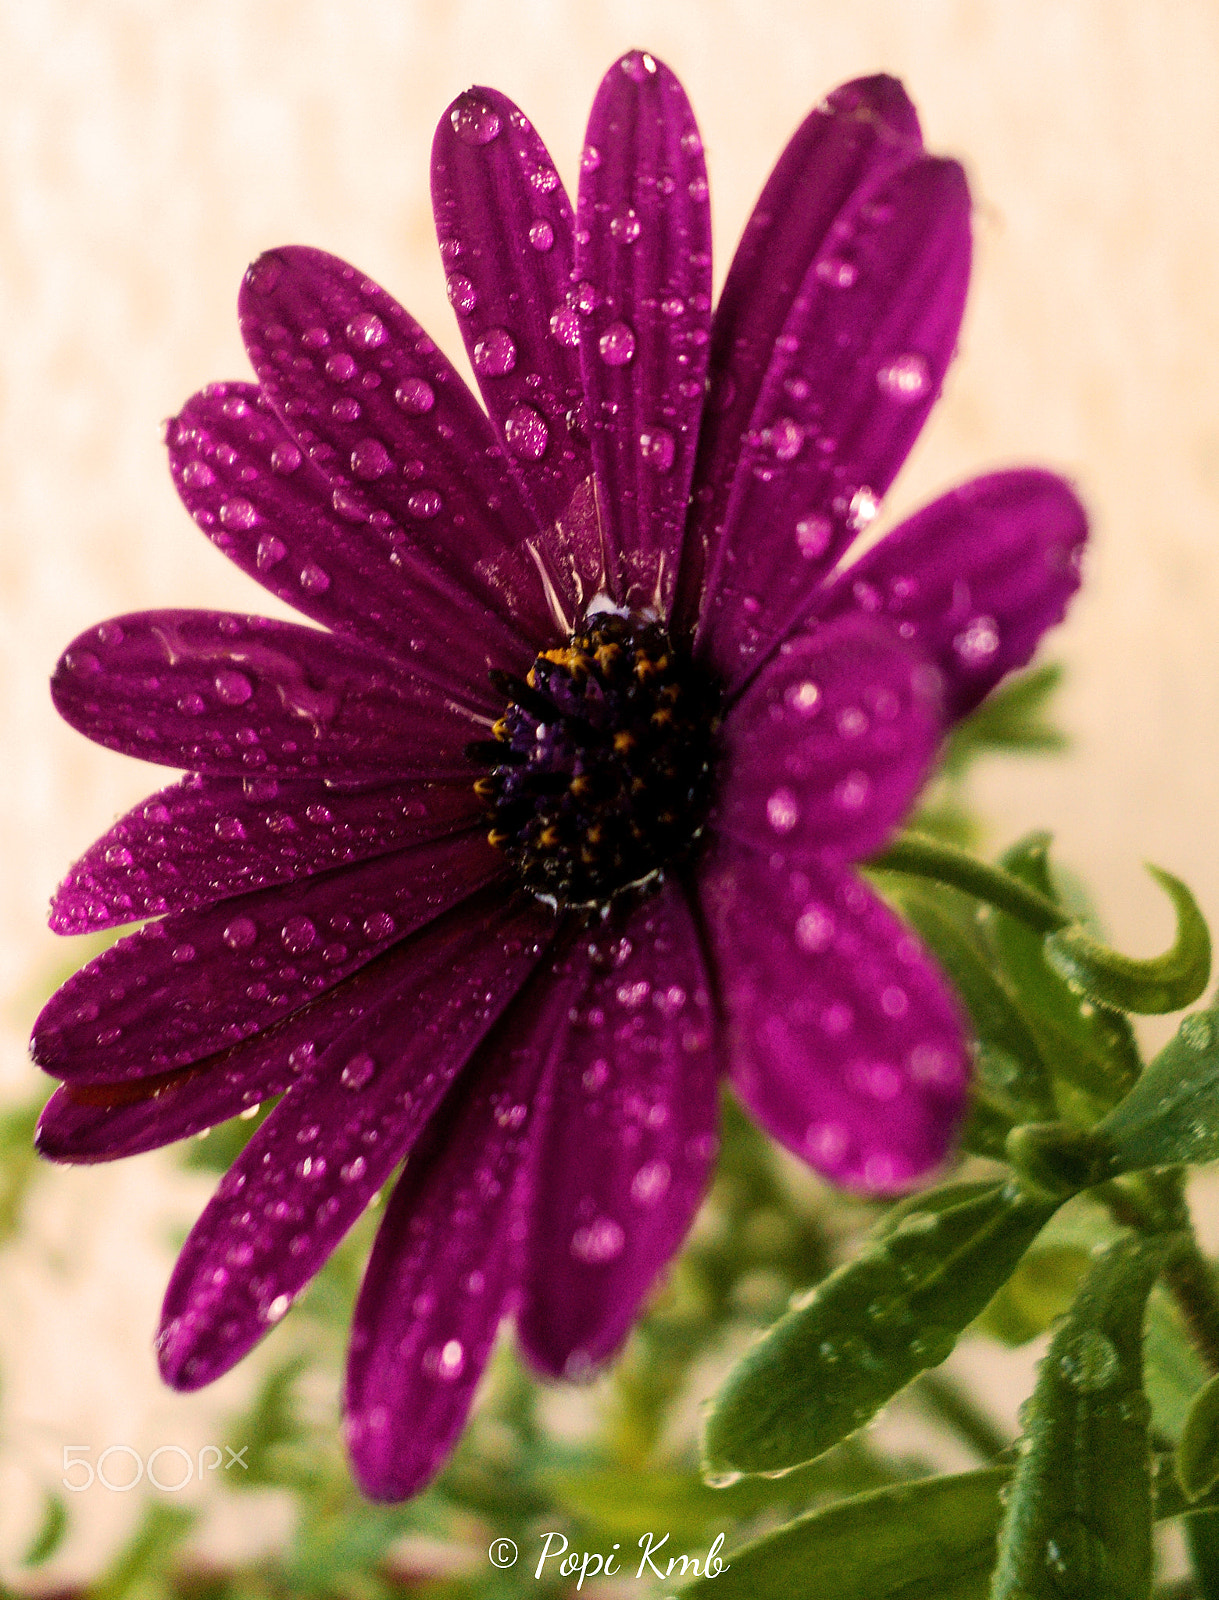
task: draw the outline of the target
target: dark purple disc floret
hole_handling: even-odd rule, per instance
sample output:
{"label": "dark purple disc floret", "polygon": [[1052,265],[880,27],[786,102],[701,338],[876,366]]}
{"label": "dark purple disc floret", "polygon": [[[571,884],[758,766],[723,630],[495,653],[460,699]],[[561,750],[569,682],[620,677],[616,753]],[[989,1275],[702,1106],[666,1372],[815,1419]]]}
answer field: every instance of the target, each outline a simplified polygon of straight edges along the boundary
{"label": "dark purple disc floret", "polygon": [[717,1086],[723,1074],[769,1133],[837,1183],[880,1194],[905,1188],[947,1154],[964,1108],[968,1055],[957,1004],[914,937],[851,868],[892,836],[928,771],[944,728],[1029,656],[1076,589],[1086,520],[1069,486],[1040,470],[1001,471],[952,491],[851,560],[938,393],[957,338],[969,268],[969,198],[959,165],[924,154],[914,109],[891,78],[839,88],[801,125],[761,195],[713,314],[706,167],[683,89],[663,64],[636,50],[609,70],[592,109],[575,216],[544,146],[519,110],[495,90],[471,89],[442,118],[433,150],[433,194],[445,271],[484,406],[405,310],[349,265],[309,248],[271,251],[246,273],[239,316],[258,382],[209,386],[169,425],[170,464],[185,505],[220,549],[319,628],[198,610],[132,614],[91,629],[68,648],[52,683],[57,708],[89,738],[188,774],[119,821],[74,867],[55,897],[51,925],[65,933],[145,922],[67,982],[37,1020],[35,1058],[63,1082],[44,1111],[38,1144],[54,1160],[100,1161],[161,1145],[280,1096],[191,1232],[169,1286],[157,1351],[168,1382],[191,1389],[222,1374],[272,1326],[399,1165],[355,1313],[345,1409],[353,1466],[370,1495],[401,1499],[423,1485],[451,1448],[504,1315],[539,1372],[580,1377],[612,1354],[694,1216],[714,1158]]}

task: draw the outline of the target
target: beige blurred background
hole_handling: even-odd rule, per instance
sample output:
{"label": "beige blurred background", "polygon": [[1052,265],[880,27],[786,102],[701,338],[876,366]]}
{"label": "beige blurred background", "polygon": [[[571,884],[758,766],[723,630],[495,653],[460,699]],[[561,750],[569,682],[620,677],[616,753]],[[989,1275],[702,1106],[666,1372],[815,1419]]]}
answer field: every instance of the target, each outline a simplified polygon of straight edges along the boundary
{"label": "beige blurred background", "polygon": [[[965,159],[976,199],[977,269],[960,353],[944,398],[885,510],[890,517],[977,470],[1031,460],[1075,477],[1096,519],[1086,593],[1050,647],[1071,669],[1063,709],[1076,744],[1066,760],[991,765],[976,788],[998,845],[1041,824],[1096,887],[1113,936],[1133,953],[1151,953],[1170,937],[1169,913],[1140,870],[1147,857],[1186,877],[1219,924],[1219,293],[1219,4],[1208,0],[623,0],[598,5],[528,0],[0,0],[0,638],[5,781],[0,938],[0,1102],[30,1095],[24,1035],[65,954],[42,923],[47,895],[72,858],[160,775],[89,745],[55,720],[45,686],[59,650],[80,628],[113,612],[183,603],[266,610],[272,603],[201,538],[177,503],[164,464],[158,425],[208,379],[248,375],[233,308],[245,264],[267,245],[307,241],[349,258],[393,290],[455,357],[459,347],[431,234],[427,158],[435,120],[471,81],[499,85],[528,112],[572,187],[584,119],[601,73],[624,48],[646,45],[682,76],[703,126],[712,188],[719,274],[778,149],[812,103],[842,78],[883,69],[901,76],[921,109],[928,146]],[[174,1226],[188,1223],[208,1191],[150,1156],[123,1168],[51,1173],[21,1248],[0,1253],[0,1578],[31,1537],[66,1444],[198,1447],[249,1384],[243,1372],[189,1401],[159,1391],[149,1349]],[[135,1495],[70,1496],[81,1530],[54,1570],[88,1573],[131,1525]],[[275,1519],[211,1530],[215,1550],[275,1535]]]}

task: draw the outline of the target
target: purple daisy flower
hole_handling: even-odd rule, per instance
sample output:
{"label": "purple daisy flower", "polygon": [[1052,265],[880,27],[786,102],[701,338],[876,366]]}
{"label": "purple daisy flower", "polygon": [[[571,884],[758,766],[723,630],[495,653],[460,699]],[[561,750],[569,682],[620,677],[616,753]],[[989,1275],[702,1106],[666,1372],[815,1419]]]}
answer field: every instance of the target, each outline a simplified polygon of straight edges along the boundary
{"label": "purple daisy flower", "polygon": [[190,1234],[169,1286],[157,1348],[167,1381],[191,1389],[227,1371],[277,1320],[402,1160],[356,1307],[346,1399],[351,1456],[369,1494],[398,1499],[421,1487],[453,1443],[504,1314],[540,1373],[578,1375],[609,1357],[689,1226],[712,1164],[721,1074],[770,1133],[839,1184],[896,1191],[942,1160],[963,1112],[968,1060],[957,1005],[920,946],[849,866],[884,846],[926,774],[943,727],[1025,660],[1076,589],[1085,517],[1067,485],[1037,470],[996,473],[948,494],[844,566],[935,400],[957,336],[969,269],[969,197],[959,165],[923,154],[914,109],[891,78],[841,87],[797,131],[760,198],[713,316],[707,181],[697,126],[678,80],[650,55],[632,51],[604,78],[591,115],[575,215],[533,127],[502,94],[472,89],[442,119],[432,155],[435,208],[448,283],[487,410],[402,308],[350,266],[312,249],[271,251],[248,270],[239,315],[259,383],[209,386],[169,425],[170,462],[185,505],[217,546],[322,628],[189,609],[122,616],[82,635],[64,655],[52,687],[59,712],[93,740],[189,774],[122,818],[76,865],[54,899],[51,925],[67,934],[151,919],[65,983],[36,1023],[35,1059],[63,1082],[42,1116],[39,1147],[57,1161],[108,1160],[163,1144],[282,1095]]}

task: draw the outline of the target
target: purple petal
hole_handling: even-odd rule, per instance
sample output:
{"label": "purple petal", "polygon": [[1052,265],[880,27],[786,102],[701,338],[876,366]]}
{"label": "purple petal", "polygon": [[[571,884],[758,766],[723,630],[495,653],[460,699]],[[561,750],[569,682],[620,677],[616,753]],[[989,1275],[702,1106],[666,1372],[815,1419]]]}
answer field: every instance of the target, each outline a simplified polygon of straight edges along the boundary
{"label": "purple petal", "polygon": [[667,68],[645,53],[633,51],[618,62],[603,79],[592,111],[582,161],[576,240],[576,310],[580,315],[580,349],[592,447],[599,485],[611,594],[619,601],[667,614],[675,585],[704,392],[710,324],[711,250],[708,192],[701,140],[682,86]]}
{"label": "purple petal", "polygon": [[788,144],[770,176],[743,234],[714,314],[710,358],[710,386],[700,434],[690,529],[683,555],[678,615],[691,631],[700,605],[707,563],[720,536],[736,464],[771,358],[797,295],[816,257],[824,252],[833,222],[865,191],[875,187],[922,152],[916,111],[895,78],[879,76],[843,84],[809,115]]}
{"label": "purple petal", "polygon": [[534,642],[553,640],[557,632],[530,549],[536,530],[486,416],[449,362],[394,299],[346,264],[320,251],[291,246],[262,256],[246,273],[239,301],[242,330],[262,387],[298,444],[329,483],[334,507],[344,518],[369,524],[411,567],[418,566],[441,588],[449,580],[499,619],[514,619],[520,634]]}
{"label": "purple petal", "polygon": [[317,1057],[365,1011],[403,983],[398,957],[393,951],[282,1022],[220,1054],[166,1073],[145,1075],[121,1084],[72,1082],[59,1087],[44,1109],[35,1140],[40,1153],[51,1160],[76,1163],[106,1161],[145,1151],[194,1134],[256,1107],[266,1098],[282,1093],[315,1066]]}
{"label": "purple petal", "polygon": [[170,466],[179,495],[201,529],[235,563],[282,600],[318,622],[408,662],[413,674],[460,693],[469,704],[490,706],[486,673],[492,665],[514,671],[529,648],[516,625],[459,582],[465,556],[457,546],[447,567],[424,557],[392,529],[363,516],[354,520],[336,508],[330,483],[288,435],[265,395],[249,384],[216,384],[191,398],[167,431]]}
{"label": "purple petal", "polygon": [[478,831],[418,847],[154,922],[115,944],[69,979],[48,1002],[35,1025],[32,1047],[35,1060],[55,1076],[94,1083],[134,1078],[196,1062],[274,1024],[340,982],[388,948],[502,873],[503,859]]}
{"label": "purple petal", "polygon": [[290,1089],[225,1177],[183,1248],[167,1291],[157,1345],[162,1375],[175,1388],[193,1389],[211,1381],[235,1364],[285,1311],[292,1298],[313,1276],[413,1144],[462,1066],[531,971],[555,924],[535,903],[522,907],[461,908],[392,957],[402,980],[323,1050],[314,1073]]}
{"label": "purple petal", "polygon": [[1087,515],[1068,483],[1050,473],[1026,469],[993,474],[967,483],[918,512],[836,577],[818,611],[824,618],[857,610],[898,618],[898,632],[936,660],[946,682],[946,713],[954,720],[972,710],[1005,674],[1029,661],[1044,631],[1059,622],[1080,582],[1080,561],[1087,534]]}
{"label": "purple petal", "polygon": [[587,594],[569,584],[573,552],[554,537],[553,525],[563,518],[577,488],[588,479],[593,466],[580,421],[581,384],[576,313],[566,304],[572,276],[573,226],[571,206],[545,146],[514,104],[494,89],[473,88],[457,98],[439,121],[432,152],[432,196],[441,252],[458,321],[491,419],[520,475],[522,494],[535,511],[548,570],[566,579],[564,600],[572,613],[602,585],[600,542],[580,551],[575,566]]}
{"label": "purple petal", "polygon": [[489,726],[442,691],[412,677],[404,667],[333,634],[269,619],[198,610],[170,610],[129,614],[82,633],[62,656],[51,683],[57,710],[74,728],[106,747],[150,761],[218,775],[318,778],[374,782],[410,775],[439,780],[469,775],[465,745]]}
{"label": "purple petal", "polygon": [[521,1202],[536,1115],[534,1104],[543,1061],[537,1049],[508,1054],[497,1048],[498,1033],[487,1042],[457,1093],[449,1098],[411,1155],[379,1229],[355,1311],[346,1389],[346,1429],[353,1466],[364,1490],[376,1500],[401,1500],[417,1492],[437,1469],[463,1425],[520,1266]]}
{"label": "purple petal", "polygon": [[868,523],[917,435],[936,396],[954,349],[967,286],[970,251],[968,190],[956,163],[922,158],[858,201],[818,255],[775,346],[738,460],[721,539],[708,579],[700,647],[730,685],[738,684],[775,640],[786,636],[845,549]]}
{"label": "purple petal", "polygon": [[734,1084],[754,1116],[772,1135],[836,1183],[873,1193],[899,1191],[945,1157],[964,1109],[968,1059],[958,1010],[943,980],[912,934],[851,870],[824,859],[791,866],[730,840],[719,840],[706,860],[701,876],[702,897],[731,1038]]}
{"label": "purple petal", "polygon": [[719,795],[710,826],[760,850],[800,859],[827,852],[840,859],[857,860],[880,849],[906,813],[933,760],[941,731],[939,675],[889,630],[857,615],[844,617],[813,634],[796,635],[773,656],[725,718]]}
{"label": "purple petal", "polygon": [[533,1364],[546,1373],[580,1377],[611,1354],[625,1336],[649,1287],[677,1250],[703,1195],[716,1145],[719,1054],[699,941],[682,891],[672,882],[620,924],[581,938],[555,962],[553,988],[535,1022],[520,1027],[524,1042],[545,1049],[551,1067],[549,1102],[538,1138],[538,1179],[529,1222],[528,1264],[518,1325],[523,1346]]}
{"label": "purple petal", "polygon": [[344,792],[317,781],[280,784],[274,780],[190,777],[146,799],[125,815],[77,861],[52,899],[50,926],[59,934],[78,934],[166,913],[188,910],[462,831],[478,823],[481,808],[470,784],[410,783],[387,788]]}

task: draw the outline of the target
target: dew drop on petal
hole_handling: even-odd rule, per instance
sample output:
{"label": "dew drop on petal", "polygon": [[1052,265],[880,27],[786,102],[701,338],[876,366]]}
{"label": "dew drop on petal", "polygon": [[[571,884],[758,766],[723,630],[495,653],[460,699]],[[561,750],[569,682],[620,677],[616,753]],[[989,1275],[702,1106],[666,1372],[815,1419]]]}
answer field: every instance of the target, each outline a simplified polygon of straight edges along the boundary
{"label": "dew drop on petal", "polygon": [[795,796],[789,788],[784,787],[776,790],[768,797],[766,808],[768,821],[772,829],[781,836],[793,831],[799,820],[799,806]]}
{"label": "dew drop on petal", "polygon": [[244,497],[236,497],[222,502],[219,512],[220,521],[227,529],[248,530],[258,521],[258,514],[252,503]]}
{"label": "dew drop on petal", "polygon": [[517,348],[511,335],[504,328],[493,328],[488,330],[475,345],[472,360],[475,372],[481,376],[501,377],[513,372],[517,361]]}
{"label": "dew drop on petal", "polygon": [[306,916],[294,916],[285,922],[280,931],[281,942],[289,953],[296,955],[303,954],[315,944],[317,936],[316,925]]}
{"label": "dew drop on petal", "polygon": [[435,393],[432,387],[424,378],[413,377],[403,380],[395,390],[394,399],[399,408],[410,415],[422,415],[430,411],[435,403]]}
{"label": "dew drop on petal", "polygon": [[252,918],[243,915],[235,918],[225,926],[222,936],[224,943],[234,950],[248,949],[256,941],[258,932],[256,924]]}
{"label": "dew drop on petal", "polygon": [[597,147],[592,145],[585,145],[581,155],[581,171],[585,173],[593,173],[600,167],[602,158],[601,153]]}
{"label": "dew drop on petal", "polygon": [[632,244],[640,237],[641,225],[638,215],[633,208],[628,207],[614,215],[610,225],[610,232],[615,241],[622,244]]}
{"label": "dew drop on petal", "polygon": [[455,133],[460,140],[470,146],[484,146],[492,142],[501,132],[501,119],[497,110],[480,97],[472,94],[463,94],[450,112],[450,122]]}
{"label": "dew drop on petal", "polygon": [[623,72],[632,81],[638,84],[644,83],[657,74],[657,63],[649,53],[637,50],[632,50],[622,58],[620,65]]}
{"label": "dew drop on petal", "polygon": [[265,1320],[270,1323],[275,1323],[281,1320],[287,1312],[291,1304],[291,1296],[284,1294],[277,1296],[268,1304],[264,1313]]}
{"label": "dew drop on petal", "polygon": [[252,292],[262,295],[269,294],[274,290],[281,276],[281,264],[272,256],[264,255],[250,265],[246,273],[246,283]]}
{"label": "dew drop on petal", "polygon": [[357,371],[357,364],[349,353],[339,351],[327,358],[325,365],[325,371],[327,376],[335,382],[345,382],[351,379]]}
{"label": "dew drop on petal", "polygon": [[834,1170],[841,1163],[850,1146],[850,1136],[845,1126],[832,1122],[811,1123],[805,1134],[805,1144],[813,1161]]}
{"label": "dew drop on petal", "polygon": [[250,679],[243,674],[233,670],[222,670],[215,675],[214,686],[218,698],[223,704],[233,706],[244,704],[251,698],[254,692]]}
{"label": "dew drop on petal", "polygon": [[478,297],[475,287],[469,278],[461,274],[451,274],[447,280],[447,291],[450,302],[456,312],[463,316],[471,314],[477,305]]}
{"label": "dew drop on petal", "polygon": [[822,697],[820,687],[811,680],[804,680],[789,685],[784,693],[785,703],[800,716],[806,718],[814,716],[820,707]]}
{"label": "dew drop on petal", "polygon": [[545,454],[549,439],[549,428],[541,414],[533,407],[522,403],[512,408],[505,420],[505,438],[509,448],[519,459],[538,460]]}
{"label": "dew drop on petal", "polygon": [[358,442],[352,450],[350,460],[352,473],[357,477],[367,481],[377,480],[389,471],[392,463],[386,447],[376,438],[367,438]]}
{"label": "dew drop on petal", "polygon": [[461,1342],[455,1339],[450,1339],[441,1348],[435,1359],[435,1375],[445,1381],[453,1381],[459,1377],[465,1366],[465,1353]]}
{"label": "dew drop on petal", "polygon": [[570,1249],[574,1258],[586,1264],[601,1264],[611,1261],[621,1254],[625,1246],[625,1235],[621,1226],[611,1218],[602,1216],[586,1226],[576,1230],[572,1237]]}
{"label": "dew drop on petal", "polygon": [[284,476],[290,475],[301,466],[302,454],[298,447],[289,441],[283,441],[273,448],[270,458],[272,469],[275,473]]}
{"label": "dew drop on petal", "polygon": [[314,562],[308,562],[302,567],[300,575],[300,585],[309,593],[320,593],[329,588],[331,580],[328,573]]}
{"label": "dew drop on petal", "polygon": [[190,488],[206,488],[215,482],[215,475],[212,469],[204,462],[198,459],[192,459],[184,468],[182,474],[182,481]]}
{"label": "dew drop on petal", "polygon": [[821,953],[829,947],[833,940],[836,929],[834,917],[825,906],[812,902],[802,912],[795,925],[796,942],[807,953],[814,954]]}
{"label": "dew drop on petal", "polygon": [[618,320],[611,323],[602,334],[598,342],[598,348],[601,359],[609,366],[618,367],[627,365],[633,358],[636,346],[635,333],[625,321]]}
{"label": "dew drop on petal", "polygon": [[576,312],[569,307],[563,306],[556,309],[552,315],[549,324],[551,334],[562,346],[573,347],[579,345],[579,320]]}
{"label": "dew drop on petal", "polygon": [[819,280],[831,288],[844,289],[850,288],[857,281],[858,269],[853,263],[839,257],[827,256],[818,261],[815,271]]}
{"label": "dew drop on petal", "polygon": [[873,490],[865,485],[856,490],[850,501],[848,512],[848,521],[854,531],[863,531],[875,518],[879,509],[878,498]]}
{"label": "dew drop on petal", "polygon": [[196,959],[197,953],[195,946],[188,943],[184,943],[173,948],[171,953],[173,961],[178,964],[188,964]]}
{"label": "dew drop on petal", "polygon": [[539,252],[548,252],[554,245],[554,229],[549,221],[541,219],[531,224],[528,235],[531,246]]}
{"label": "dew drop on petal", "polygon": [[832,525],[828,517],[821,514],[810,514],[800,519],[796,525],[796,535],[798,547],[802,556],[807,559],[813,559],[823,554],[829,545],[832,529]]}
{"label": "dew drop on petal", "polygon": [[697,202],[703,202],[707,200],[709,193],[709,187],[706,178],[700,175],[690,180],[687,186],[687,191],[691,199]]}
{"label": "dew drop on petal", "polygon": [[656,1204],[668,1190],[671,1182],[671,1171],[667,1162],[657,1159],[647,1163],[636,1171],[630,1186],[631,1197],[638,1205],[649,1206]]}
{"label": "dew drop on petal", "polygon": [[360,1052],[351,1058],[343,1068],[340,1077],[340,1081],[343,1087],[354,1092],[362,1089],[370,1082],[376,1071],[376,1065],[373,1057],[366,1052]]}
{"label": "dew drop on petal", "polygon": [[833,794],[834,802],[840,809],[850,812],[860,812],[869,800],[872,788],[871,781],[867,774],[861,771],[853,771],[843,778],[835,788]]}
{"label": "dew drop on petal", "polygon": [[880,368],[877,374],[877,383],[882,393],[894,400],[904,404],[912,403],[923,397],[929,387],[930,377],[927,360],[919,353],[909,352],[898,356]]}
{"label": "dew drop on petal", "polygon": [[1000,646],[1000,635],[994,618],[987,616],[977,616],[953,640],[953,647],[963,664],[972,667],[987,665]]}
{"label": "dew drop on petal", "polygon": [[368,1167],[364,1156],[357,1156],[340,1168],[340,1176],[344,1182],[351,1183],[358,1182],[363,1176]]}
{"label": "dew drop on petal", "polygon": [[672,469],[676,456],[676,439],[669,429],[654,424],[641,432],[639,438],[641,453],[645,461],[660,474],[666,474]]}
{"label": "dew drop on petal", "polygon": [[379,347],[386,340],[386,330],[381,318],[371,311],[366,311],[358,314],[347,323],[346,332],[348,341],[360,348],[371,349]]}
{"label": "dew drop on petal", "polygon": [[433,490],[420,490],[411,494],[407,501],[407,509],[411,516],[418,520],[425,521],[435,518],[443,509],[443,501],[439,493]]}
{"label": "dew drop on petal", "polygon": [[804,429],[791,418],[786,416],[778,419],[766,430],[765,441],[770,451],[777,460],[785,462],[793,459],[800,453],[804,440]]}

